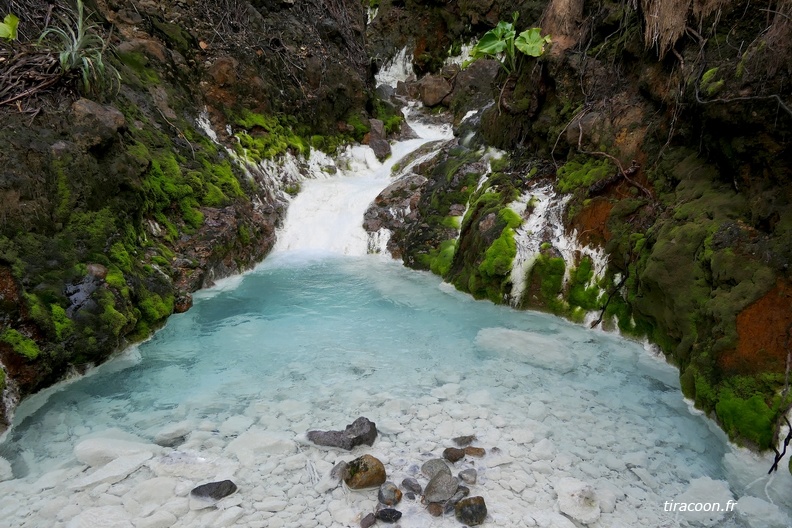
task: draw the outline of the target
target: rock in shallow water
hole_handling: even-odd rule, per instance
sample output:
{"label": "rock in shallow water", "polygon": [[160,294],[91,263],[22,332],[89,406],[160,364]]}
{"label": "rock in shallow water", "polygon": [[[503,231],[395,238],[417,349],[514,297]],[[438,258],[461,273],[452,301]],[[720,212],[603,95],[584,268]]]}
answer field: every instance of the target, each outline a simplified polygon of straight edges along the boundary
{"label": "rock in shallow water", "polygon": [[361,519],[360,523],[360,527],[363,528],[369,528],[375,524],[376,524],[376,516],[372,513],[370,513]]}
{"label": "rock in shallow water", "polygon": [[394,483],[390,482],[386,482],[382,484],[378,493],[378,499],[380,503],[390,506],[398,504],[402,497],[402,493]]}
{"label": "rock in shallow water", "polygon": [[430,480],[425,489],[424,495],[426,502],[444,502],[451,498],[456,492],[458,488],[458,480],[454,477],[447,473],[440,472]]}
{"label": "rock in shallow water", "polygon": [[450,476],[451,472],[444,460],[440,459],[432,459],[423,464],[421,468],[421,472],[427,477],[431,479],[441,472],[446,473]]}
{"label": "rock in shallow water", "polygon": [[404,478],[401,484],[402,488],[411,492],[418,494],[422,494],[423,490],[422,486],[420,484],[415,478]]}
{"label": "rock in shallow water", "polygon": [[386,481],[386,474],[384,466],[381,461],[370,455],[366,454],[348,463],[347,471],[347,475],[344,479],[345,483],[352,489],[364,489],[379,486]]}
{"label": "rock in shallow water", "polygon": [[458,473],[458,478],[467,484],[472,484],[470,485],[476,484],[477,478],[477,471],[474,469],[466,469]]}
{"label": "rock in shallow water", "polygon": [[379,510],[376,514],[376,518],[386,523],[394,523],[400,519],[402,515],[400,511],[390,508]]}
{"label": "rock in shallow water", "polygon": [[589,484],[574,478],[566,477],[559,480],[554,489],[558,497],[558,507],[561,512],[576,521],[585,524],[589,524],[594,522],[599,519],[601,511],[593,488]]}
{"label": "rock in shallow water", "polygon": [[443,457],[447,460],[449,460],[452,464],[462,459],[465,455],[465,449],[456,448],[450,447],[452,448],[446,448],[443,452]]}
{"label": "rock in shallow water", "polygon": [[463,499],[456,504],[455,509],[455,517],[462,523],[471,526],[479,525],[483,523],[487,515],[487,509],[483,497],[477,496]]}
{"label": "rock in shallow water", "polygon": [[377,435],[377,431],[375,423],[364,417],[359,417],[351,424],[347,425],[344,431],[310,431],[306,434],[309,441],[321,446],[338,447],[346,450],[350,450],[359,445],[366,444],[372,446]]}
{"label": "rock in shallow water", "polygon": [[216,501],[232,494],[239,488],[230,480],[222,480],[224,481],[212,482],[195,487],[191,492],[191,496],[196,498],[214,500]]}

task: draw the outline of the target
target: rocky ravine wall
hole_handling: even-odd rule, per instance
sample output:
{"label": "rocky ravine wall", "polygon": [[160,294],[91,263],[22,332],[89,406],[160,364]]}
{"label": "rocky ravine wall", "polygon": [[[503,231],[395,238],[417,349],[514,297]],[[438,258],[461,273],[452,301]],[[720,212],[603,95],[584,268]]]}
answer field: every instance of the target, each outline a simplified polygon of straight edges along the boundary
{"label": "rocky ravine wall", "polygon": [[[375,57],[404,45],[413,53],[416,71],[436,71],[410,88],[430,106],[451,108],[465,145],[451,148],[381,195],[366,217],[368,228],[393,228],[390,249],[412,267],[432,270],[474,296],[545,310],[580,320],[589,312],[601,317],[604,325],[655,342],[679,369],[683,392],[720,423],[735,441],[763,449],[769,448],[791,400],[785,391],[792,334],[792,292],[789,267],[792,254],[791,102],[788,89],[792,70],[790,2],[780,2],[772,12],[737,2],[710,2],[704,7],[686,2],[642,2],[636,7],[621,3],[554,2],[540,4],[503,1],[437,4],[383,0],[370,27],[369,47]],[[464,71],[441,66],[448,53],[501,20],[510,20],[512,11],[521,12],[517,30],[539,25],[553,37],[553,47],[540,59],[521,58],[514,76],[476,63]],[[561,219],[567,234],[577,236],[579,245],[604,249],[609,265],[599,278],[593,272],[592,259],[581,256],[565,260],[550,231],[535,234],[540,250],[523,278],[525,292],[515,300],[510,270],[515,254],[515,229],[533,220],[538,200],[523,199],[523,209],[513,206],[517,198],[545,193],[550,185],[567,202]],[[477,148],[486,143],[509,151],[508,160],[495,162],[489,176]],[[659,9],[688,15],[653,24],[651,14]],[[487,86],[486,108],[463,122],[469,110],[479,107],[480,87]]]}
{"label": "rocky ravine wall", "polygon": [[[115,52],[104,56],[121,74],[120,89],[81,97],[74,82],[63,81],[53,90],[0,107],[0,303],[0,388],[9,410],[19,399],[58,380],[71,371],[81,371],[128,343],[145,338],[172,313],[189,309],[191,292],[260,261],[270,250],[290,192],[298,190],[292,181],[282,181],[277,171],[254,170],[258,163],[288,152],[307,153],[310,146],[332,151],[340,144],[362,138],[368,128],[366,105],[386,118],[387,108],[370,104],[368,63],[363,50],[366,11],[358,2],[202,1],[131,1],[97,0],[85,3],[104,38],[109,38]],[[33,49],[26,43],[37,39],[47,15],[47,4],[23,1],[0,3],[2,13],[13,12],[20,18],[20,42],[3,45],[5,65],[16,51]],[[67,2],[57,2],[51,20],[71,13]],[[0,405],[0,430],[8,423],[7,409]]]}

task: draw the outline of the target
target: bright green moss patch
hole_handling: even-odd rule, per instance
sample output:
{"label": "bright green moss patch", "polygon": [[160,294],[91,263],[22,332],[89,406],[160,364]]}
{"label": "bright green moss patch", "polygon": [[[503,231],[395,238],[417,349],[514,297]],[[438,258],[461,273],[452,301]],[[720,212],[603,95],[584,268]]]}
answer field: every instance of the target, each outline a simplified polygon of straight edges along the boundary
{"label": "bright green moss patch", "polygon": [[64,308],[57,304],[53,304],[51,307],[52,319],[54,326],[57,339],[62,340],[71,335],[74,331],[74,322],[68,317]]}
{"label": "bright green moss patch", "polygon": [[446,240],[440,244],[438,249],[430,251],[429,256],[429,267],[432,272],[442,277],[446,276],[450,269],[456,247],[456,240]]}
{"label": "bright green moss patch", "polygon": [[139,303],[140,310],[145,321],[153,323],[157,322],[167,317],[173,312],[174,304],[174,300],[173,295],[169,295],[164,298],[155,293],[149,292],[145,292],[143,298]]}
{"label": "bright green moss patch", "polygon": [[34,360],[40,355],[41,351],[35,341],[25,336],[16,330],[8,328],[0,336],[0,341],[1,341],[11,346],[14,352],[30,360]]}
{"label": "bright green moss patch", "polygon": [[600,290],[596,285],[588,286],[594,274],[592,264],[592,260],[588,257],[583,257],[580,262],[579,266],[570,270],[570,275],[568,287],[567,301],[570,306],[578,307],[586,311],[594,310],[599,308],[598,299],[600,294]]}
{"label": "bright green moss patch", "polygon": [[539,300],[542,306],[546,308],[553,313],[560,314],[565,312],[566,306],[565,302],[560,297],[563,287],[563,281],[565,273],[566,263],[562,257],[554,257],[544,254],[540,254],[536,259],[529,273],[528,284],[534,284],[538,283]]}
{"label": "bright green moss patch", "polygon": [[725,389],[720,392],[720,399],[715,406],[716,413],[726,431],[733,440],[744,438],[755,444],[762,450],[767,449],[771,446],[773,439],[773,426],[777,413],[767,406],[763,398],[757,394],[747,399],[739,398],[730,390]]}
{"label": "bright green moss patch", "polygon": [[0,369],[0,394],[5,389],[6,385],[6,375],[5,371],[1,368]]}
{"label": "bright green moss patch", "polygon": [[510,272],[514,257],[516,256],[516,243],[514,239],[514,230],[506,225],[502,231],[500,236],[495,240],[485,252],[483,261],[478,268],[481,273],[487,278],[498,276],[505,276]]}
{"label": "bright green moss patch", "polygon": [[606,160],[589,158],[584,164],[574,160],[568,162],[559,169],[557,175],[557,189],[563,193],[570,193],[581,188],[587,188],[594,183],[600,180],[604,179],[613,174],[615,170],[611,164]]}

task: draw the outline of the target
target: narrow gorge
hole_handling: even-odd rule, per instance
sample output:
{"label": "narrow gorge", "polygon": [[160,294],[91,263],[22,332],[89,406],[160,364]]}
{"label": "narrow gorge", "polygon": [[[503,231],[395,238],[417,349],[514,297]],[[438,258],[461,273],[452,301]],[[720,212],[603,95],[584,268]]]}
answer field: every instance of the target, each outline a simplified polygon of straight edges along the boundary
{"label": "narrow gorge", "polygon": [[[420,466],[462,437],[474,437],[487,455],[450,463],[453,471],[476,469],[469,491],[486,499],[485,526],[789,526],[792,509],[788,414],[792,342],[790,134],[792,130],[792,3],[641,1],[470,2],[307,0],[79,1],[1,0],[0,40],[0,160],[0,390],[2,520],[12,526],[360,526],[369,512],[388,518],[374,496],[334,485],[329,471],[348,454],[315,446],[303,436],[312,428],[337,429],[363,415],[377,423],[377,441],[350,454],[371,453],[383,462],[390,480],[422,479]],[[459,526],[451,506],[433,518],[419,494],[399,504],[401,526]],[[205,508],[189,497],[197,484],[233,479],[235,494]],[[737,504],[720,512],[667,510],[667,504]]]}

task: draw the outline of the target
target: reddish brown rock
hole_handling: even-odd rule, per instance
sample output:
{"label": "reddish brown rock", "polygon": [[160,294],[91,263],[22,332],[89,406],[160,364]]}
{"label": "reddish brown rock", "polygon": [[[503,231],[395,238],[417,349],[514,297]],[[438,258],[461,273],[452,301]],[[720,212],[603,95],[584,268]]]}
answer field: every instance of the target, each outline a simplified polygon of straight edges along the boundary
{"label": "reddish brown rock", "polygon": [[366,454],[350,462],[347,469],[347,475],[344,481],[350,489],[364,489],[379,486],[386,481],[386,473],[383,463],[376,458],[370,455]]}
{"label": "reddish brown rock", "polygon": [[480,458],[485,456],[486,452],[484,448],[470,446],[466,446],[464,450],[465,454],[468,456],[476,457]]}
{"label": "reddish brown rock", "polygon": [[454,463],[464,458],[465,454],[465,450],[464,449],[449,447],[451,448],[446,448],[443,452],[443,457],[452,463]]}

